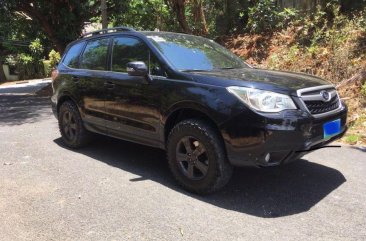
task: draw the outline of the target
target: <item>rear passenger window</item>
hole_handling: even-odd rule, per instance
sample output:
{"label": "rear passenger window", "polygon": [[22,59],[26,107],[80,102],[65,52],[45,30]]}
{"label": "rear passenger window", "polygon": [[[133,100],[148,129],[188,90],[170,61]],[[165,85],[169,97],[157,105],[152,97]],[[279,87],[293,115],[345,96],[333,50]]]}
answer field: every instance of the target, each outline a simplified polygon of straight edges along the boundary
{"label": "rear passenger window", "polygon": [[80,64],[80,68],[84,69],[97,70],[106,70],[107,62],[108,47],[109,43],[109,39],[105,38],[102,39],[92,40],[88,42],[83,54],[82,53]]}
{"label": "rear passenger window", "polygon": [[63,61],[63,64],[71,68],[77,68],[78,66],[78,58],[81,51],[84,46],[85,42],[81,42],[72,46],[68,51]]}

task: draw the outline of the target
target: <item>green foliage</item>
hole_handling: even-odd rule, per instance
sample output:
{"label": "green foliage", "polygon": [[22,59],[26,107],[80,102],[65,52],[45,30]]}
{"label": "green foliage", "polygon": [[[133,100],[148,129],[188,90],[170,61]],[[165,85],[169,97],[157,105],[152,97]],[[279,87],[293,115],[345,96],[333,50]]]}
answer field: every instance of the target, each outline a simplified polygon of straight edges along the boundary
{"label": "green foliage", "polygon": [[44,48],[41,43],[40,39],[36,38],[38,39],[36,39],[30,43],[29,48],[30,51],[33,58],[40,60],[43,56]]}
{"label": "green foliage", "polygon": [[345,141],[349,144],[353,145],[358,144],[356,143],[360,140],[360,136],[359,135],[351,134],[349,136],[348,134],[345,138]]}
{"label": "green foliage", "polygon": [[50,60],[44,60],[42,61],[44,69],[44,72],[45,76],[49,77],[51,74],[52,70],[56,67],[59,62],[61,58],[61,57],[60,53],[52,49],[48,55],[49,59]]}
{"label": "green foliage", "polygon": [[141,30],[152,30],[156,29],[163,30],[171,30],[174,26],[174,18],[164,0],[152,0],[148,1],[144,0],[128,0],[130,1],[125,1],[126,5],[123,12],[111,16],[111,26],[130,26],[136,29]]}
{"label": "green foliage", "polygon": [[[12,16],[17,16],[22,19],[22,27],[37,26],[58,51],[62,52],[67,44],[77,38],[80,34],[85,22],[90,20],[94,16],[99,15],[100,11],[100,1],[84,0],[71,0],[67,1],[59,0],[48,1],[38,0],[31,1],[11,0],[0,0],[0,16],[2,12]],[[109,9],[111,14],[121,10],[118,6],[125,1],[119,1],[111,1],[115,4],[110,4],[111,9]],[[1,20],[0,25],[2,25],[8,21],[7,19]],[[38,37],[33,35],[31,39]]]}
{"label": "green foliage", "polygon": [[293,8],[284,8],[282,11],[278,12],[278,20],[277,27],[281,29],[283,29],[289,26],[290,25],[296,25],[299,19],[299,16],[301,16],[300,11]]}
{"label": "green foliage", "polygon": [[366,99],[366,82],[362,85],[361,89],[361,93]]}
{"label": "green foliage", "polygon": [[277,25],[281,19],[281,17],[279,13],[279,9],[277,5],[275,0],[261,0],[263,1],[258,1],[258,3],[254,6],[250,8],[249,7],[248,18],[248,22],[247,27],[250,32],[255,33],[260,33],[274,30]]}
{"label": "green foliage", "polygon": [[16,56],[16,68],[20,79],[27,79],[38,78],[43,77],[43,68],[39,61],[35,61],[35,60],[32,56],[27,54],[21,53]]}
{"label": "green foliage", "polygon": [[36,39],[30,43],[29,48],[29,54],[27,53],[21,53],[17,54],[15,59],[16,64],[16,68],[20,79],[27,79],[40,78],[44,77],[45,74],[43,64],[43,54],[44,48],[41,43],[39,39]]}
{"label": "green foliage", "polygon": [[51,75],[52,70],[50,62],[50,60],[43,60],[42,62],[44,70],[45,77],[50,77]]}
{"label": "green foliage", "polygon": [[61,57],[60,53],[54,50],[51,50],[48,56],[49,56],[50,66],[51,69],[56,67],[56,66],[59,62],[61,58]]}
{"label": "green foliage", "polygon": [[22,53],[20,54],[18,54],[17,57],[17,64],[24,65],[32,64],[34,61],[33,57],[29,55]]}

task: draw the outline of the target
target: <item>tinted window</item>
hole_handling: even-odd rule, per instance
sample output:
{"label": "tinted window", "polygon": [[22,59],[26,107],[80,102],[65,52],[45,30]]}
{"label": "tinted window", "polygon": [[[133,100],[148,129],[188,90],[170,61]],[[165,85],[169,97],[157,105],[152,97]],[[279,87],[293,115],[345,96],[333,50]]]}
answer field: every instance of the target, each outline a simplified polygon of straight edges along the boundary
{"label": "tinted window", "polygon": [[149,68],[150,74],[160,76],[167,76],[165,71],[156,57],[151,53],[150,55]]}
{"label": "tinted window", "polygon": [[108,51],[109,39],[105,38],[104,39],[100,39],[94,40],[88,42],[80,61],[80,68],[84,69],[99,70],[106,70],[107,56]]}
{"label": "tinted window", "polygon": [[81,42],[72,46],[68,51],[63,61],[63,65],[64,64],[69,67],[73,68],[77,68],[78,66],[78,58],[81,51],[85,43],[86,42]]}
{"label": "tinted window", "polygon": [[141,61],[148,65],[150,73],[153,75],[159,75],[164,76],[166,75],[157,58],[152,54],[147,46],[141,41],[137,39],[128,37],[120,37],[114,39],[113,47],[112,62],[112,71],[121,72],[127,72],[126,68],[128,62],[137,61]]}
{"label": "tinted window", "polygon": [[241,68],[248,67],[242,60],[220,45],[211,40],[200,37],[182,34],[166,33],[148,33],[147,36],[151,41],[171,63],[173,65],[180,70],[201,70],[208,71],[216,69],[237,68]]}
{"label": "tinted window", "polygon": [[126,72],[127,63],[134,61],[142,61],[148,64],[149,55],[149,51],[146,45],[141,41],[137,39],[133,38],[123,37],[114,39],[113,47],[112,62],[112,71],[122,72]]}

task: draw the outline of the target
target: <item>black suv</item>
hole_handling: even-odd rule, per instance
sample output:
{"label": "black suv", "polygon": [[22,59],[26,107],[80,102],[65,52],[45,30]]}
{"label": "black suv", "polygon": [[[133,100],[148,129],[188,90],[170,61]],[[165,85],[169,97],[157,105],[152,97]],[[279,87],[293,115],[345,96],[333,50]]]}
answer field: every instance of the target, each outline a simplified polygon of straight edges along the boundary
{"label": "black suv", "polygon": [[253,68],[214,41],[200,37],[177,33],[161,32],[138,32],[128,28],[120,27],[93,32],[83,36],[69,45],[58,67],[53,73],[53,88],[52,105],[54,113],[58,120],[63,141],[68,147],[78,148],[86,144],[90,139],[91,133],[98,133],[166,150],[171,171],[179,183],[187,190],[198,193],[210,193],[224,186],[229,180],[234,166],[274,166],[298,159],[305,154],[341,137],[346,131],[347,107],[340,99],[334,86],[316,77],[310,75],[273,71]]}

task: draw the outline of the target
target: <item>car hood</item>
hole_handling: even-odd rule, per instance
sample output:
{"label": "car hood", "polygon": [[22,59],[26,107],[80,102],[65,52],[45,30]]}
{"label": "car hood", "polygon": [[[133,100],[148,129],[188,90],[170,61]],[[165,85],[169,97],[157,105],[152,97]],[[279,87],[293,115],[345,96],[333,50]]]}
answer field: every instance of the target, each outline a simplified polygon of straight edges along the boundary
{"label": "car hood", "polygon": [[217,85],[225,87],[232,86],[243,86],[279,92],[292,94],[296,92],[296,90],[323,85],[330,85],[330,83],[317,77],[305,74],[289,72],[275,71],[251,68],[244,68],[240,69],[225,69],[216,71],[202,72],[190,72],[190,76],[195,80],[203,83]]}

